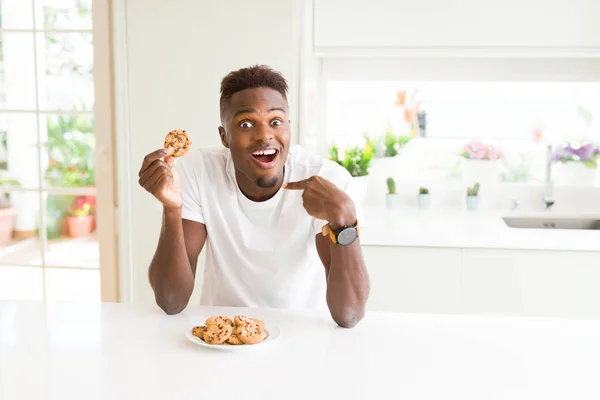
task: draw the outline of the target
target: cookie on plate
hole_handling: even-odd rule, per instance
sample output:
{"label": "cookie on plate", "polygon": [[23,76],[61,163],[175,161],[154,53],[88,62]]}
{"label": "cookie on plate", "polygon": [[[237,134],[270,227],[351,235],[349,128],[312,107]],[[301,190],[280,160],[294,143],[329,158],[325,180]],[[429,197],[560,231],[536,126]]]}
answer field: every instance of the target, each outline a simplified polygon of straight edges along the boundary
{"label": "cookie on plate", "polygon": [[[240,340],[240,339],[235,333],[235,332],[232,332],[232,333],[228,339],[225,342],[231,345],[242,345],[245,343]],[[235,331],[235,329],[233,330]]]}
{"label": "cookie on plate", "polygon": [[252,318],[241,315],[239,315],[234,317],[234,321],[236,325],[244,325],[248,323],[253,323],[258,324],[263,330],[264,328],[264,322],[255,318]]}
{"label": "cookie on plate", "polygon": [[256,344],[261,342],[263,336],[264,330],[257,324],[253,322],[247,322],[249,323],[237,325],[234,332],[241,341],[245,344]]}
{"label": "cookie on plate", "polygon": [[263,329],[261,331],[260,337],[261,341],[267,340],[268,336],[267,332]]}
{"label": "cookie on plate", "polygon": [[192,328],[192,335],[193,335],[203,340],[205,340],[204,337],[205,332],[207,331],[207,327],[205,326],[197,326]]}
{"label": "cookie on plate", "polygon": [[207,330],[204,334],[204,339],[206,343],[213,344],[224,344],[231,335],[234,328],[230,325],[221,321],[214,324],[207,325]]}
{"label": "cookie on plate", "polygon": [[205,321],[206,326],[222,323],[223,323],[227,324],[234,328],[234,324],[233,322],[229,317],[225,316],[212,316]]}
{"label": "cookie on plate", "polygon": [[190,138],[185,130],[176,129],[169,132],[166,136],[164,144],[164,149],[170,148],[172,151],[171,155],[174,157],[181,157],[188,153],[191,147],[192,143]]}

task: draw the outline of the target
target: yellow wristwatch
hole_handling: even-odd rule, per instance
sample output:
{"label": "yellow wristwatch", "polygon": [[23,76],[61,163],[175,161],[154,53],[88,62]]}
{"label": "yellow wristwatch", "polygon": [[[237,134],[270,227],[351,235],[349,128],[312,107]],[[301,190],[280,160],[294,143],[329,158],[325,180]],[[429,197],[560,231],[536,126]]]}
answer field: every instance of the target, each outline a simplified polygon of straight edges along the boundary
{"label": "yellow wristwatch", "polygon": [[358,221],[356,221],[354,225],[350,226],[344,226],[334,231],[329,224],[323,226],[322,231],[323,236],[328,236],[334,244],[338,244],[340,245],[347,246],[351,244],[359,237],[360,231],[358,227]]}

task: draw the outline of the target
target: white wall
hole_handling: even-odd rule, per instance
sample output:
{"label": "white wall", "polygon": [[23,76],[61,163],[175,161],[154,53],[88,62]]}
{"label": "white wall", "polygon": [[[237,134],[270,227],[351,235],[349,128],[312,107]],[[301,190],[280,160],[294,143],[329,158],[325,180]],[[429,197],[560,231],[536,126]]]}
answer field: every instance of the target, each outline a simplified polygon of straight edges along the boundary
{"label": "white wall", "polygon": [[116,8],[115,22],[124,26],[116,27],[115,63],[117,67],[117,81],[124,82],[122,74],[127,73],[128,89],[117,101],[118,106],[128,103],[128,109],[118,109],[119,121],[128,121],[128,126],[121,124],[117,140],[128,153],[121,156],[119,187],[122,207],[131,207],[120,211],[121,216],[127,215],[130,223],[124,217],[121,221],[121,251],[132,253],[121,257],[121,261],[129,259],[133,265],[131,275],[127,276],[129,264],[121,264],[125,292],[122,297],[123,302],[131,299],[138,303],[150,303],[154,301],[147,277],[147,269],[156,245],[160,227],[161,206],[137,184],[137,172],[145,154],[161,147],[166,133],[175,128],[185,129],[190,133],[194,147],[220,144],[217,129],[219,122],[218,102],[220,79],[230,71],[256,63],[267,64],[282,72],[289,81],[293,138],[297,141],[296,123],[299,58],[300,2],[293,0],[232,0],[225,2],[215,2],[191,0],[129,0]]}
{"label": "white wall", "polygon": [[[417,2],[408,0],[345,0],[342,8],[338,0],[315,0],[315,46],[321,51],[349,48],[356,50],[367,48],[408,49],[424,54],[430,50],[453,49],[449,54],[464,50],[487,49],[503,53],[510,52],[529,56],[542,50],[546,53],[562,54],[566,53],[581,54],[581,50],[594,50],[597,55],[600,44],[600,29],[596,20],[600,12],[600,3],[596,0],[493,0],[422,0]],[[470,51],[474,56],[481,51]]]}

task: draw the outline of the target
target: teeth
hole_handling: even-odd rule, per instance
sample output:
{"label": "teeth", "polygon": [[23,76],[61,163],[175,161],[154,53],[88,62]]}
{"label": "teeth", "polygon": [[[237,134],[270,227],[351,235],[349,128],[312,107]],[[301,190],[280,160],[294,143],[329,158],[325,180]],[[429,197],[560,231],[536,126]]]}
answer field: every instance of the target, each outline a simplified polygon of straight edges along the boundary
{"label": "teeth", "polygon": [[251,153],[254,155],[272,155],[276,153],[276,150],[272,149],[267,149],[269,150],[262,150]]}

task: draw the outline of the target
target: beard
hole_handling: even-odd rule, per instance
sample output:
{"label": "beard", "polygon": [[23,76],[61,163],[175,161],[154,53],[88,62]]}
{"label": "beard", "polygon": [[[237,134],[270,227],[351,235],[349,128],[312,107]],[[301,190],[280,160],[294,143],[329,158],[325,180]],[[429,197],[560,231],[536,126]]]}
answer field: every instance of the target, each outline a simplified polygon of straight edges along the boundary
{"label": "beard", "polygon": [[279,173],[273,176],[269,177],[258,177],[256,181],[256,185],[261,188],[268,189],[276,187],[279,181],[285,173],[285,166]]}
{"label": "beard", "polygon": [[281,175],[282,174],[280,174],[270,177],[259,177],[256,182],[256,183],[258,187],[267,189],[274,188],[278,183],[280,179]]}

